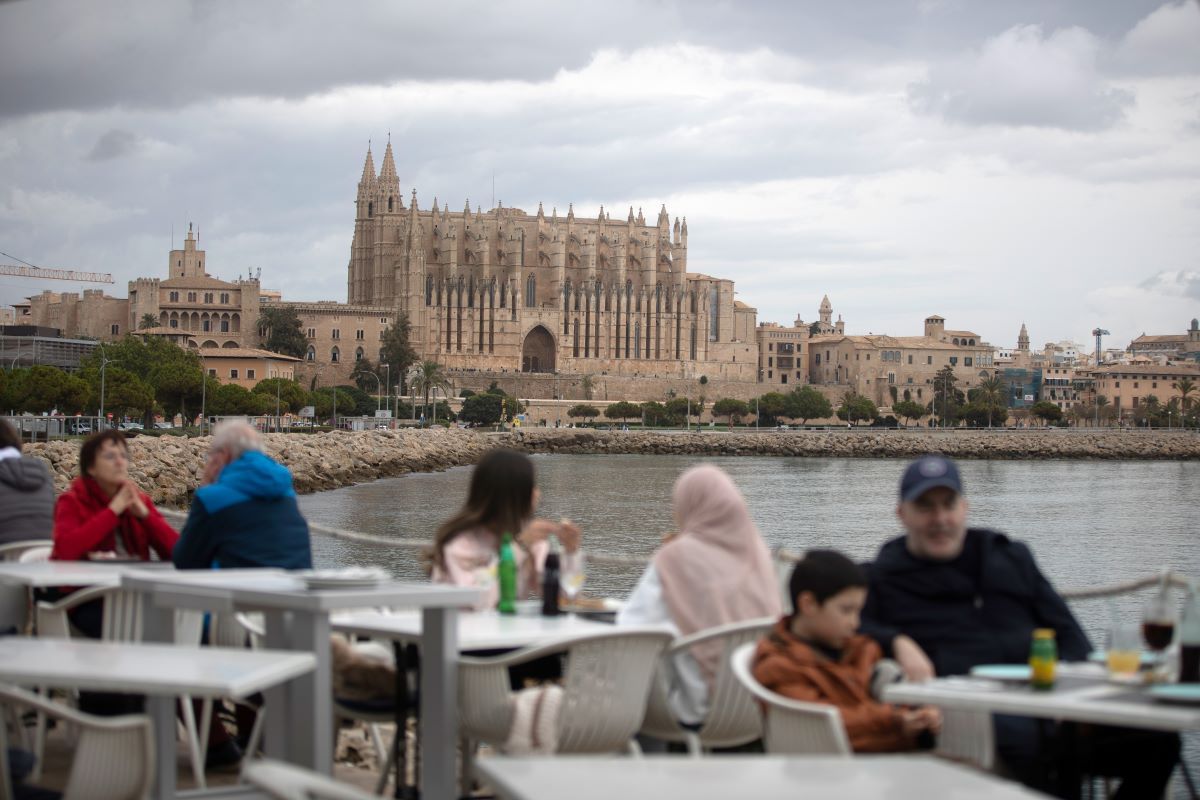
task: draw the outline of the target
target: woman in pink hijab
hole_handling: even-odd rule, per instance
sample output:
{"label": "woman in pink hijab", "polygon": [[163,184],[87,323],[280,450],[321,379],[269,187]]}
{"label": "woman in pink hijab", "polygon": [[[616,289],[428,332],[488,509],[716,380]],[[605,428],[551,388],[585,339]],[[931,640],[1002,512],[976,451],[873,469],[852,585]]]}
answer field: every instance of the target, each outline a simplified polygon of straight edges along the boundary
{"label": "woman in pink hijab", "polygon": [[[781,593],[769,551],[750,516],[744,499],[732,480],[720,468],[705,464],[686,470],[675,483],[673,494],[673,515],[679,530],[658,551],[618,617],[618,625],[668,624],[680,637],[725,624],[763,618],[777,619],[782,613]],[[721,646],[697,647],[674,661],[674,678],[667,697],[678,719],[685,724],[701,724],[707,712],[707,699],[720,664]]]}

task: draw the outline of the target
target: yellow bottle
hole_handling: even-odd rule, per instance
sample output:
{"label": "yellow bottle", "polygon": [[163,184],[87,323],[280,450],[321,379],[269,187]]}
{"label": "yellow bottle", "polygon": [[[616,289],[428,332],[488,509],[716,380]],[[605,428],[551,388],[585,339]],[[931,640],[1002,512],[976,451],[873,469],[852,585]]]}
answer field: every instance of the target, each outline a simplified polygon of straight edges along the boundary
{"label": "yellow bottle", "polygon": [[1053,629],[1042,628],[1034,630],[1029,662],[1031,669],[1031,684],[1034,689],[1048,690],[1054,688],[1056,667],[1058,661],[1055,634]]}

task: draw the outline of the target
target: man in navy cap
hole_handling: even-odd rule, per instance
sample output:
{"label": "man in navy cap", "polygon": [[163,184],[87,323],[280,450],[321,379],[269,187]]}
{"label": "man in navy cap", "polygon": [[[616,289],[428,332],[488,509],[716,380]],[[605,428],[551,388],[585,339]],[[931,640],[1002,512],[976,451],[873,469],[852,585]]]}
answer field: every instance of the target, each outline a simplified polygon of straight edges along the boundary
{"label": "man in navy cap", "polygon": [[[906,533],[884,544],[869,571],[870,584],[861,627],[900,662],[910,680],[967,673],[978,664],[1027,663],[1034,629],[1053,628],[1061,661],[1085,661],[1092,647],[1068,606],[1040,571],[1028,546],[996,531],[967,527],[968,506],[957,464],[941,455],[927,455],[909,464],[901,479],[897,515]],[[1038,730],[1042,723],[1025,717],[995,716],[997,749],[1006,766],[1026,783],[1077,797],[1079,786],[1076,758],[1090,771],[1122,777],[1118,798],[1161,797],[1179,755],[1178,736],[1094,727],[1090,735],[1079,737],[1082,751],[1047,762],[1046,736],[1056,737],[1057,730]]]}

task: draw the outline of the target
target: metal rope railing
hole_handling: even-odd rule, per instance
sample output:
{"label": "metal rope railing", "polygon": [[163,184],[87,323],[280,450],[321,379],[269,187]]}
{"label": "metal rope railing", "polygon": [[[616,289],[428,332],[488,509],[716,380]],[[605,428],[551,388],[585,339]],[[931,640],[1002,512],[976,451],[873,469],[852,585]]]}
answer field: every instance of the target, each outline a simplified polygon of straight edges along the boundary
{"label": "metal rope railing", "polygon": [[[1066,600],[1088,600],[1129,594],[1161,584],[1184,588],[1190,586],[1190,579],[1180,573],[1170,570],[1157,575],[1111,585],[1060,590],[1060,595]],[[412,549],[418,551],[428,550],[432,543],[432,539],[410,539],[379,536],[314,523],[310,521],[308,526],[312,532],[345,540],[387,547]],[[586,556],[589,562],[611,566],[622,566],[643,568],[649,564],[649,557],[614,555],[589,551]],[[799,561],[804,554],[777,547],[772,554],[776,560],[791,563]],[[182,522],[187,513],[173,509],[159,508],[164,516]]]}

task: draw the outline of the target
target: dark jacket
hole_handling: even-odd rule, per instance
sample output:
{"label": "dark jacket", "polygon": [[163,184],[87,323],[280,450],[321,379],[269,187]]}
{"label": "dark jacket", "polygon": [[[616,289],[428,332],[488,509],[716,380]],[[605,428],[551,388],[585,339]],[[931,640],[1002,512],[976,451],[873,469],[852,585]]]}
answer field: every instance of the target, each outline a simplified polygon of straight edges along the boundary
{"label": "dark jacket", "polygon": [[861,631],[873,637],[889,652],[895,634],[907,634],[927,652],[939,675],[964,674],[978,664],[1027,662],[1034,628],[1054,628],[1060,660],[1083,661],[1092,648],[1070,609],[1039,570],[1029,547],[1002,534],[984,529],[968,529],[963,555],[954,561],[938,562],[920,559],[909,553],[904,535],[883,545],[874,563],[868,566],[869,590]]}
{"label": "dark jacket", "polygon": [[290,569],[309,569],[312,565],[308,526],[299,510],[289,471],[261,453],[251,451],[229,463],[221,472],[216,482],[198,489],[173,557],[176,567],[183,569],[272,567]]}
{"label": "dark jacket", "polygon": [[139,494],[149,513],[145,519],[139,519],[128,509],[118,516],[108,507],[111,500],[95,480],[87,476],[80,476],[73,481],[67,491],[60,496],[55,507],[52,560],[84,560],[92,552],[117,551],[116,536],[121,536],[125,549],[130,555],[143,560],[149,560],[151,549],[163,560],[171,558],[172,550],[179,535],[162,517],[146,493]]}
{"label": "dark jacket", "polygon": [[53,482],[44,464],[38,459],[28,456],[0,459],[0,544],[29,540],[50,540],[53,531],[54,499]]}

